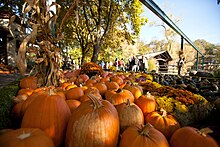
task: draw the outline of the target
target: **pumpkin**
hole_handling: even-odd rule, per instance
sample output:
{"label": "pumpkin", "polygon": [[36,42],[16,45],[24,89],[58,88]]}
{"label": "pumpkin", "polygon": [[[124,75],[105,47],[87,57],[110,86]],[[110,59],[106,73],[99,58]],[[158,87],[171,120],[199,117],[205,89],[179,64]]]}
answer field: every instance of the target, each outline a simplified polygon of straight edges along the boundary
{"label": "pumpkin", "polygon": [[119,86],[117,82],[112,81],[108,81],[104,83],[106,84],[108,90],[118,90],[119,88]]}
{"label": "pumpkin", "polygon": [[105,83],[98,82],[98,83],[93,84],[93,87],[96,87],[99,91],[99,93],[103,96],[104,96],[106,91],[107,91],[107,85],[106,87]]}
{"label": "pumpkin", "polygon": [[126,103],[123,103],[115,106],[118,112],[120,124],[120,132],[122,132],[128,127],[134,125],[142,125],[140,124],[144,125],[144,118],[143,114],[141,110],[137,105],[133,103],[131,105],[129,98]]}
{"label": "pumpkin", "polygon": [[83,147],[87,146],[92,147],[102,147],[107,146],[112,147],[116,147],[118,142],[119,132],[119,121],[118,114],[116,109],[111,103],[106,100],[99,100],[92,94],[89,96],[91,100],[83,103],[76,109],[73,112],[69,121],[66,134],[65,146],[68,147]]}
{"label": "pumpkin", "polygon": [[143,90],[140,86],[133,84],[126,84],[124,87],[124,89],[126,89],[130,91],[131,91],[131,92],[134,96],[135,99],[137,99],[143,94]]}
{"label": "pumpkin", "polygon": [[110,79],[110,80],[115,82],[118,83],[119,86],[123,84],[124,82],[122,78],[116,75],[114,77],[113,75]]}
{"label": "pumpkin", "polygon": [[21,103],[16,103],[13,107],[11,113],[12,117],[15,119],[21,119],[23,115],[22,116],[21,110],[23,103],[24,102],[19,102]]}
{"label": "pumpkin", "polygon": [[29,88],[24,88],[26,89],[20,89],[17,94],[18,95],[25,94],[29,96],[30,95],[34,92],[34,90]]}
{"label": "pumpkin", "polygon": [[134,101],[136,105],[140,106],[139,107],[142,111],[145,116],[148,112],[149,113],[155,111],[156,107],[156,102],[154,98],[154,96],[153,96],[149,93],[145,94],[147,95],[141,95],[138,99],[134,99],[136,100]]}
{"label": "pumpkin", "polygon": [[134,101],[134,97],[132,93],[128,90],[124,89],[119,89],[117,90],[107,90],[106,94],[105,95],[106,100],[110,101],[113,105],[117,105],[122,103],[127,102],[127,99],[130,99],[130,102],[133,103]]}
{"label": "pumpkin", "polygon": [[84,92],[82,88],[80,87],[76,87],[69,89],[66,93],[66,99],[74,99],[79,100],[80,97],[84,95]]}
{"label": "pumpkin", "polygon": [[149,124],[144,125],[146,126],[142,125],[137,125],[128,127],[123,133],[122,132],[121,139],[119,145],[119,147],[169,147],[169,146],[168,142],[166,138],[161,132],[154,128]]}
{"label": "pumpkin", "polygon": [[38,87],[37,84],[37,77],[29,76],[30,77],[26,77],[22,78],[19,84],[20,88],[27,89],[25,88],[36,89]]}
{"label": "pumpkin", "polygon": [[207,128],[199,130],[196,128],[188,126],[184,127],[183,127],[174,132],[172,136],[170,141],[170,145],[173,147],[219,147],[217,143],[213,138],[208,135],[208,133],[212,133],[212,130],[211,130]]}
{"label": "pumpkin", "polygon": [[65,136],[66,127],[71,114],[70,110],[67,104],[64,99],[60,96],[55,94],[50,91],[50,92],[39,94],[37,98],[30,103],[23,117],[21,125],[22,128],[39,128],[43,130],[45,132],[51,137],[55,144],[57,146],[61,145]]}
{"label": "pumpkin", "polygon": [[76,100],[66,100],[66,102],[68,106],[69,107],[71,112],[72,112],[82,103],[80,101]]}
{"label": "pumpkin", "polygon": [[44,132],[41,130],[37,128],[22,128],[15,130],[11,130],[8,132],[3,133],[5,134],[0,135],[0,143],[1,147],[53,147],[55,146],[53,142],[49,136]]}
{"label": "pumpkin", "polygon": [[33,92],[28,98],[28,99],[25,100],[22,105],[21,110],[21,115],[23,116],[25,113],[30,104],[37,98],[38,98],[38,96],[44,93],[45,93],[49,92],[47,90],[43,91],[45,90],[41,90],[37,92]]}
{"label": "pumpkin", "polygon": [[157,112],[155,111],[147,114],[145,118],[146,122],[152,124],[155,128],[163,133],[168,140],[169,140],[172,135],[176,130],[180,128],[180,124],[176,120],[171,114],[167,114],[167,112],[165,110],[161,109],[160,112]]}
{"label": "pumpkin", "polygon": [[80,98],[80,102],[84,102],[91,99],[89,99],[89,94],[91,94],[91,93],[96,96],[97,99],[102,99],[102,97],[99,92],[97,92],[93,91],[95,92],[91,91],[90,93],[86,93],[82,96]]}

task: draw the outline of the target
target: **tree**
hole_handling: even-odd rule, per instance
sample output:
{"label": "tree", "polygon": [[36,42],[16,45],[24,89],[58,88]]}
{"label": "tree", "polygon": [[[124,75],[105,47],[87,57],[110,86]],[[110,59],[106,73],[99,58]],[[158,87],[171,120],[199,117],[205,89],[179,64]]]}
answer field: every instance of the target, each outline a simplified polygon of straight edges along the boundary
{"label": "tree", "polygon": [[16,13],[18,16],[21,16],[22,12],[22,1],[24,0],[1,0],[0,5],[0,10],[10,10],[8,11]]}
{"label": "tree", "polygon": [[[88,47],[85,45],[83,46],[90,50],[92,47],[92,54],[91,61],[97,62],[100,51],[104,49],[103,46],[109,46],[110,40],[112,36],[116,36],[120,29],[122,36],[126,39],[130,39],[138,36],[140,32],[140,27],[146,23],[147,19],[141,17],[141,13],[143,12],[142,5],[138,0],[99,0],[95,1],[89,0],[83,0],[79,1],[77,9],[77,14],[72,16],[72,20],[78,19],[78,25],[71,25],[73,32],[67,32],[74,38],[79,40],[79,37],[89,44]],[[82,50],[88,50],[82,48]],[[129,27],[130,29],[132,31],[129,31]],[[82,45],[79,46],[83,47]],[[81,52],[84,53],[84,51]]]}

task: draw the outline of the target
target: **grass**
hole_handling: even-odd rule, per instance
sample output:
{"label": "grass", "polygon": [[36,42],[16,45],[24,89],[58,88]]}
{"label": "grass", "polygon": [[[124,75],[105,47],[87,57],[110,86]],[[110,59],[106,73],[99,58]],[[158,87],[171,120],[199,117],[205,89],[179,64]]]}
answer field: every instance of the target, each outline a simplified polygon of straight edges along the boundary
{"label": "grass", "polygon": [[11,111],[13,107],[13,98],[17,93],[18,89],[19,91],[19,87],[18,85],[19,81],[18,80],[14,82],[13,82],[8,85],[4,86],[0,88],[0,119],[1,117],[0,122],[0,129],[2,129],[11,128],[13,124],[13,122],[11,118]]}

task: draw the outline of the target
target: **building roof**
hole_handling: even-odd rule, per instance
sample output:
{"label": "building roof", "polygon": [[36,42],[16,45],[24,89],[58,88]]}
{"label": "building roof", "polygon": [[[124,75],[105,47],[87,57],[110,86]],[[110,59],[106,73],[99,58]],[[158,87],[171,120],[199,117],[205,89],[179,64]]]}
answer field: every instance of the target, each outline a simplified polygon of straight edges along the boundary
{"label": "building roof", "polygon": [[166,61],[170,61],[173,60],[171,56],[167,50],[163,51],[153,53],[150,53],[136,56],[139,58],[141,58],[143,56],[149,59],[149,58],[153,58],[152,57],[157,59],[160,60],[162,59]]}

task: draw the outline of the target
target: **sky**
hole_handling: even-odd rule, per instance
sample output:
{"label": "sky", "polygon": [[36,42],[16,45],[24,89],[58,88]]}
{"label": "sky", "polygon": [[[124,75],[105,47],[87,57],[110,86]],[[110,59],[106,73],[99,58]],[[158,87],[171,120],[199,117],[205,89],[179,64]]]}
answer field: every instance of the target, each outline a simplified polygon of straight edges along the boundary
{"label": "sky", "polygon": [[[180,20],[177,24],[176,24],[181,31],[192,41],[194,41],[198,39],[204,39],[209,42],[215,44],[220,44],[220,3],[218,6],[217,1],[218,0],[154,0],[154,1],[166,14],[168,17],[171,13],[173,16],[172,20],[176,18]],[[162,27],[154,26],[150,26],[149,23],[142,27],[140,35],[140,39],[145,42],[148,43],[153,40],[157,39],[158,40],[164,39],[164,30]],[[159,25],[163,21],[159,18],[152,12],[146,7],[144,5],[144,11],[145,9],[143,16],[146,16],[148,18],[149,22],[156,21]],[[177,35],[177,36],[177,41],[179,37],[179,41],[181,36]]]}

